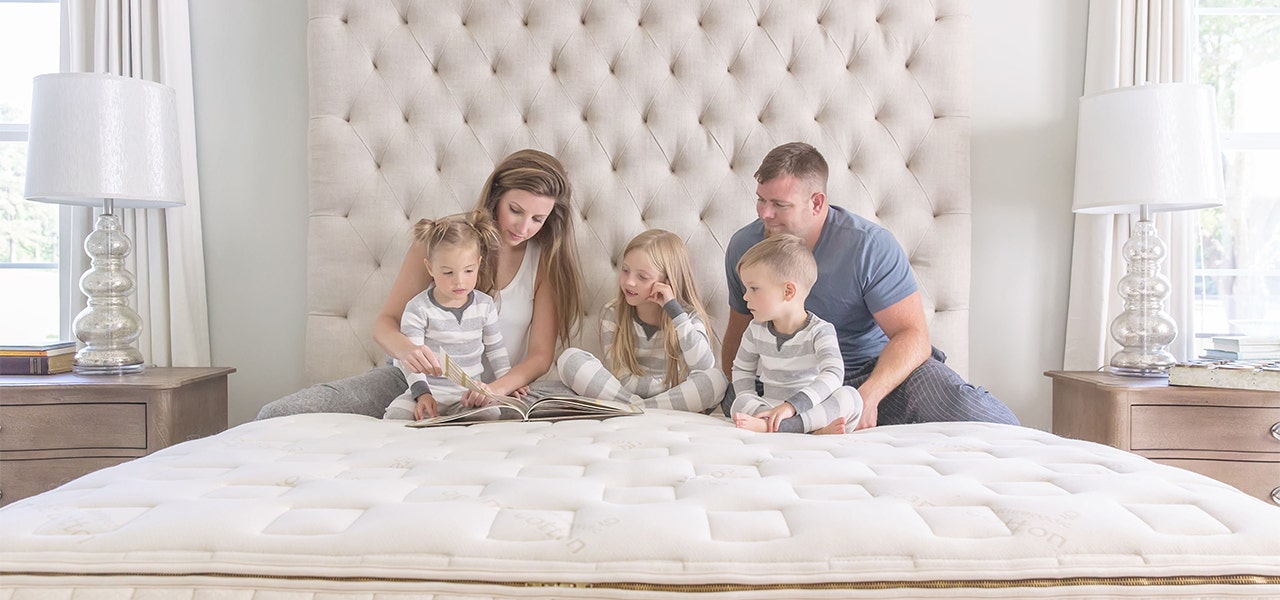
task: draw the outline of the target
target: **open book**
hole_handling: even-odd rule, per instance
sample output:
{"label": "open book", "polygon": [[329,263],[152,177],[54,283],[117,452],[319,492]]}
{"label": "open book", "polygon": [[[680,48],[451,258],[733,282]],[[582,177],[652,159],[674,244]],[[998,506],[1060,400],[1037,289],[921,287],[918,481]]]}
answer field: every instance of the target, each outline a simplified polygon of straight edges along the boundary
{"label": "open book", "polygon": [[444,354],[444,376],[465,388],[486,396],[492,401],[488,406],[469,408],[459,408],[457,412],[424,419],[407,423],[411,427],[425,427],[502,420],[531,421],[581,419],[599,419],[617,416],[642,414],[643,410],[638,406],[616,401],[561,394],[541,396],[530,394],[520,398],[494,394],[481,387],[458,366],[448,355]]}

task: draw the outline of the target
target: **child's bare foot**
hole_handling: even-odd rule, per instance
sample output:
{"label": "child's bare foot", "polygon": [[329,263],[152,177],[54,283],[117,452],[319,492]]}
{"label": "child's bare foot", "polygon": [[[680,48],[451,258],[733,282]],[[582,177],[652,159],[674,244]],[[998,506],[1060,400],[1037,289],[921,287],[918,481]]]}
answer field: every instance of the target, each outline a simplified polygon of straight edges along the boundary
{"label": "child's bare foot", "polygon": [[763,419],[743,413],[734,413],[734,419],[735,425],[739,428],[745,429],[759,433],[764,433],[768,431],[767,422]]}
{"label": "child's bare foot", "polygon": [[846,421],[845,417],[838,417],[825,426],[813,432],[815,434],[842,434],[846,433]]}

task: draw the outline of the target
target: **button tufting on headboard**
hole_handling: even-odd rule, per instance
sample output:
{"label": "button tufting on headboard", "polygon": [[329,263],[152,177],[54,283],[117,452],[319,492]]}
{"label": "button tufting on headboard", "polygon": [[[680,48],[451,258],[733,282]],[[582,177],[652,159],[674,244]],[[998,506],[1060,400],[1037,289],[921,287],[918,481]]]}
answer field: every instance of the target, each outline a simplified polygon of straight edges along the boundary
{"label": "button tufting on headboard", "polygon": [[598,310],[615,292],[613,266],[627,240],[647,227],[665,227],[686,239],[717,331],[722,330],[727,311],[722,249],[735,229],[754,219],[754,172],[765,152],[783,142],[800,140],[815,144],[833,166],[828,198],[889,228],[907,251],[921,285],[934,343],[948,353],[953,369],[966,374],[970,259],[968,3],[962,0],[925,2],[868,0],[826,1],[671,0],[550,2],[482,0],[473,2],[327,0],[311,2],[308,40],[311,111],[309,142],[311,204],[308,271],[307,376],[321,382],[365,370],[383,359],[370,330],[409,243],[412,221],[471,209],[488,172],[505,154],[528,146],[548,151],[563,160],[575,187],[575,223],[584,272],[587,315],[578,345],[598,351]]}

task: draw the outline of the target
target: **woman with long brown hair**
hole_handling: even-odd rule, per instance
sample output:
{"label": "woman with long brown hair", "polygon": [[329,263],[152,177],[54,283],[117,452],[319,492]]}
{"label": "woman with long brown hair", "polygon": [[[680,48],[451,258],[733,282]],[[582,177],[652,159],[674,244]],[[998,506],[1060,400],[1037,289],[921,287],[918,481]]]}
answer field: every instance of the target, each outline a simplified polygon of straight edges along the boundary
{"label": "woman with long brown hair", "polygon": [[[495,167],[482,189],[476,208],[490,212],[501,239],[496,259],[483,266],[478,289],[494,297],[498,305],[499,321],[513,368],[488,384],[491,391],[500,394],[520,393],[552,367],[558,344],[566,344],[576,329],[582,310],[580,273],[571,213],[572,189],[562,164],[551,155],[527,148],[511,154]],[[265,405],[258,415],[258,419],[308,412],[345,412],[381,417],[389,403],[408,387],[401,370],[387,365],[350,378],[307,388]],[[389,356],[411,371],[439,375],[442,361],[427,346],[415,344],[400,331],[401,316],[408,301],[426,289],[432,280],[423,267],[426,256],[422,244],[412,243],[373,328],[373,338]]]}

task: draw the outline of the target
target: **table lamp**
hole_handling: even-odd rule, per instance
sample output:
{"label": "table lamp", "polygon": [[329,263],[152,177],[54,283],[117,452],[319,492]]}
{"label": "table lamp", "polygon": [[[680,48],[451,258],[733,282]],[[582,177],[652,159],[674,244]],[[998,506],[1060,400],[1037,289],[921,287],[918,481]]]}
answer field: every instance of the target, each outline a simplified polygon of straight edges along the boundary
{"label": "table lamp", "polygon": [[1119,375],[1164,377],[1176,361],[1166,347],[1176,338],[1176,324],[1164,309],[1164,302],[1170,293],[1170,283],[1158,268],[1168,249],[1157,235],[1151,212],[1190,210],[1222,205],[1224,197],[1223,164],[1219,151],[1213,88],[1203,84],[1171,83],[1122,87],[1086,95],[1080,98],[1073,211],[1080,213],[1136,213],[1140,216],[1122,250],[1128,269],[1117,285],[1125,307],[1110,325],[1110,334],[1123,348],[1111,358],[1109,370]]}
{"label": "table lamp", "polygon": [[75,337],[85,344],[74,356],[74,373],[95,375],[134,373],[144,370],[143,357],[135,344],[142,330],[141,318],[127,303],[136,283],[123,261],[133,248],[115,211],[119,208],[161,208],[185,204],[177,122],[176,93],[165,85],[141,79],[90,73],[62,73],[37,76],[33,82],[33,97],[29,127],[25,198],[50,203],[103,207],[84,246],[93,266],[80,277],[80,288],[87,297],[87,307],[76,316],[72,327]]}

